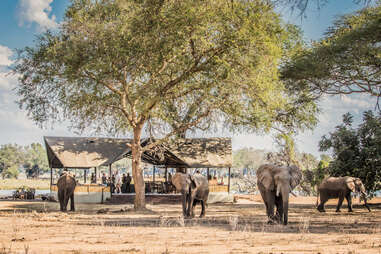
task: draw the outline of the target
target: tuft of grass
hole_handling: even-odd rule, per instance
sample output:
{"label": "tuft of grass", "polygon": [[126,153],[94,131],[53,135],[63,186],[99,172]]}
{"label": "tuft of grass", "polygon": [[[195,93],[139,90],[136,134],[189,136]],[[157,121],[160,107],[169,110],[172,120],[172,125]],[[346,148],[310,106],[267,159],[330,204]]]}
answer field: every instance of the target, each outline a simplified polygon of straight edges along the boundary
{"label": "tuft of grass", "polygon": [[230,216],[228,219],[229,224],[231,232],[232,231],[236,231],[238,227],[238,216]]}
{"label": "tuft of grass", "polygon": [[311,221],[310,217],[301,217],[299,220],[299,226],[298,224],[299,232],[304,234],[306,233],[309,233],[310,223],[310,219]]}

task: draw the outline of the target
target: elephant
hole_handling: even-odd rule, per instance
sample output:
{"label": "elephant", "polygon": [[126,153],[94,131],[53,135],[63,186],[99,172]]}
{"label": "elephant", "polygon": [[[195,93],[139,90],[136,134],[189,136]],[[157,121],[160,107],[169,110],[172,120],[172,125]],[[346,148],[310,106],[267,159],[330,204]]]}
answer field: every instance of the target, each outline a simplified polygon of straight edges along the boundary
{"label": "elephant", "polygon": [[65,171],[59,178],[57,182],[58,192],[58,197],[60,204],[60,210],[62,211],[66,211],[69,199],[71,200],[71,211],[75,211],[74,198],[74,191],[76,186],[76,182],[75,177],[68,172]]}
{"label": "elephant", "polygon": [[[264,164],[259,167],[257,171],[257,185],[262,197],[266,207],[266,211],[268,218],[268,223],[278,222],[287,225],[288,221],[288,211],[289,195],[292,190],[300,183],[302,176],[300,169],[296,166],[279,166],[272,164]],[[275,217],[274,215],[274,205],[275,205],[277,209]]]}
{"label": "elephant", "polygon": [[209,193],[209,188],[207,178],[198,173],[192,176],[192,175],[185,173],[177,172],[172,178],[172,183],[175,187],[178,192],[181,192],[182,196],[182,200],[183,216],[186,217],[194,217],[194,207],[196,206],[197,202],[201,202],[202,210],[200,215],[200,219],[205,216],[205,208],[207,201]]}
{"label": "elephant", "polygon": [[[348,206],[348,211],[353,213],[352,207],[351,192],[359,192],[364,200],[365,206],[369,212],[371,211],[367,203],[366,194],[365,188],[361,180],[357,178],[349,176],[343,177],[331,177],[325,178],[322,182],[318,187],[317,192],[317,203],[316,201],[317,210],[321,212],[325,212],[324,205],[329,199],[334,198],[338,198],[339,200],[337,205],[336,212],[340,212],[340,209],[345,196]],[[320,196],[320,205],[319,202],[319,194]]]}

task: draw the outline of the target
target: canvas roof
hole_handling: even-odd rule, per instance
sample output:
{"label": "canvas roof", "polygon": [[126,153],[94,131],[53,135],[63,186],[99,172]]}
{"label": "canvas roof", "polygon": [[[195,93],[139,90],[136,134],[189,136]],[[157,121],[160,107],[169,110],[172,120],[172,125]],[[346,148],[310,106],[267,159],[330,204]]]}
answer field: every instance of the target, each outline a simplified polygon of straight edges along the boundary
{"label": "canvas roof", "polygon": [[[143,153],[142,157],[142,161],[150,164],[171,167],[206,168],[226,168],[232,166],[232,147],[231,138],[189,138],[187,139],[179,139],[161,144]],[[131,143],[132,139],[94,138],[72,137],[44,137],[49,161],[49,166],[53,168],[88,168],[111,164],[116,161],[124,157],[131,157],[131,151],[127,144]],[[146,139],[141,142],[143,147],[150,143],[150,139]]]}
{"label": "canvas roof", "polygon": [[131,143],[130,139],[99,138],[95,137],[44,137],[44,139],[47,151],[49,166],[53,168],[85,168],[98,167],[104,165],[108,165],[122,158],[129,150],[127,143]]}

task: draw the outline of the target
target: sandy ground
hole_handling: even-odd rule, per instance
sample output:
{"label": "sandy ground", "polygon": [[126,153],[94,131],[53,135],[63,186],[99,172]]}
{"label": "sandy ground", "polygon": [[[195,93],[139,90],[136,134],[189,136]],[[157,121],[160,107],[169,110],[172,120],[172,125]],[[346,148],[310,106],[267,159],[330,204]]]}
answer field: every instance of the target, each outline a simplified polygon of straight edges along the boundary
{"label": "sandy ground", "polygon": [[[247,197],[234,204],[212,204],[208,206],[206,219],[183,219],[180,215],[181,205],[147,205],[147,210],[143,212],[135,212],[130,205],[77,205],[76,213],[60,213],[58,203],[14,201],[0,201],[0,253],[177,253],[343,253],[347,254],[362,253],[381,253],[381,205],[373,204],[371,213],[359,205],[356,199],[354,203],[354,212],[348,214],[345,203],[341,213],[335,213],[334,200],[326,207],[327,213],[320,213],[314,208],[315,198],[291,198],[289,226],[267,225],[264,208],[258,197]],[[103,209],[108,209],[108,213],[96,213]],[[381,203],[380,198],[372,203]]]}

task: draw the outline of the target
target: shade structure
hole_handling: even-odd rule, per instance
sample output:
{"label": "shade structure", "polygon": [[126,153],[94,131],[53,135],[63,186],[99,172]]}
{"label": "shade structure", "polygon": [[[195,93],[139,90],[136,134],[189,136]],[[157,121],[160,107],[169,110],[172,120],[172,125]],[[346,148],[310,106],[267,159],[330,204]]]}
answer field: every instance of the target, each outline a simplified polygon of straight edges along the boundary
{"label": "shade structure", "polygon": [[[168,167],[206,168],[228,168],[232,166],[232,145],[231,138],[187,138],[185,139],[177,139],[168,141],[160,144],[144,152],[143,156],[143,160],[154,165],[160,165]],[[143,147],[153,142],[153,141],[146,140],[142,142]]]}
{"label": "shade structure", "polygon": [[[153,146],[142,154],[142,161],[150,164],[167,167],[207,168],[228,168],[232,166],[232,145],[231,138],[188,138],[184,139],[169,140],[165,142],[161,142],[157,145]],[[124,157],[131,157],[131,150],[129,146],[133,140],[129,139],[123,139],[88,137],[44,137],[50,168],[89,168],[112,164],[114,162]],[[155,142],[151,139],[144,139],[140,142],[143,148]]]}
{"label": "shade structure", "polygon": [[128,145],[131,141],[131,139],[100,138],[98,137],[44,137],[48,158],[49,166],[52,168],[88,168],[97,167],[105,165],[109,165],[116,161],[121,159],[130,149]]}

